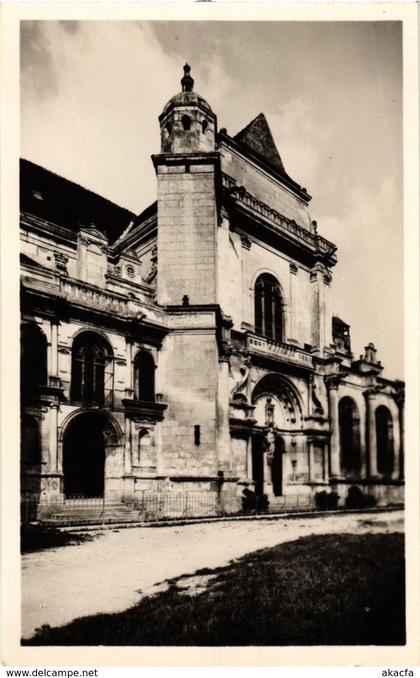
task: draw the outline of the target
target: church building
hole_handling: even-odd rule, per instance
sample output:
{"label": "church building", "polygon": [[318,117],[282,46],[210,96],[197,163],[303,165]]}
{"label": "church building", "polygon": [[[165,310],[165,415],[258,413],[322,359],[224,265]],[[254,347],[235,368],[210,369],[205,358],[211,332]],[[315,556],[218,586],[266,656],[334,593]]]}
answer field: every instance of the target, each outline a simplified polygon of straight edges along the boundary
{"label": "church building", "polygon": [[21,399],[22,495],[35,497],[40,511],[52,501],[64,508],[73,501],[104,498],[116,506],[134,505],[137,497],[201,495],[208,504],[222,500],[225,513],[240,511],[245,494],[266,495],[270,507],[310,504],[318,492],[337,493],[341,506],[354,486],[381,506],[403,502],[403,382],[386,380],[374,344],[368,343],[362,356],[353,357],[349,325],[331,312],[331,291],[338,248],[320,234],[317,222],[310,217],[310,193],[288,175],[262,112],[234,137],[217,125],[217,119],[208,102],[195,92],[189,66],[185,64],[181,92],[170,99],[159,116],[161,148],[152,158],[156,173],[157,201],[137,215],[29,161],[21,160]]}

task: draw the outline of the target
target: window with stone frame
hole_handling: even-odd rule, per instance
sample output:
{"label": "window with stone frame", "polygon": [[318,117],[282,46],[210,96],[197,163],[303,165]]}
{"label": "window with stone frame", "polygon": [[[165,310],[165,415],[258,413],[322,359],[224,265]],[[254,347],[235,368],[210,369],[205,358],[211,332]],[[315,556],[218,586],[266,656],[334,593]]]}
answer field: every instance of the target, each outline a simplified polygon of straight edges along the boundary
{"label": "window with stone frame", "polygon": [[275,278],[269,274],[262,274],[257,280],[255,286],[255,332],[272,340],[283,341],[283,302],[279,284]]}
{"label": "window with stone frame", "polygon": [[147,351],[139,351],[136,356],[134,362],[134,396],[136,400],[150,402],[155,402],[155,364],[152,355]]}
{"label": "window with stone frame", "polygon": [[72,351],[71,392],[71,400],[102,405],[111,405],[113,386],[113,359],[112,350],[107,341],[99,334],[87,331],[78,335],[74,341]]}

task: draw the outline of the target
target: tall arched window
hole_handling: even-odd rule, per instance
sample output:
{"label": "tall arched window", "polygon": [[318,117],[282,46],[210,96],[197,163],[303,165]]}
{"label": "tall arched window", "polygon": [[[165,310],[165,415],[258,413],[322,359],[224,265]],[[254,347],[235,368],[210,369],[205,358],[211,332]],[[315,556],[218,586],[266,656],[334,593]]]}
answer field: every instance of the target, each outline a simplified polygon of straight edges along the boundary
{"label": "tall arched window", "polygon": [[88,403],[105,404],[111,404],[112,396],[113,368],[112,351],[107,341],[99,335],[93,332],[83,332],[77,336],[73,344],[72,355],[71,399]]}
{"label": "tall arched window", "polygon": [[376,409],[375,414],[377,449],[377,464],[378,472],[384,475],[391,475],[393,471],[394,461],[394,451],[393,428],[392,416],[388,408],[382,405]]}
{"label": "tall arched window", "polygon": [[39,393],[39,386],[47,384],[47,341],[45,335],[36,324],[27,324],[22,326],[21,337],[21,393],[22,397],[36,397]]}
{"label": "tall arched window", "polygon": [[360,419],[358,409],[354,400],[346,395],[339,402],[339,432],[341,460],[341,469],[344,473],[355,474],[360,473],[361,467],[361,452],[360,429]]}
{"label": "tall arched window", "polygon": [[263,274],[257,279],[255,287],[255,331],[259,334],[278,341],[282,341],[283,337],[283,304],[279,284],[273,276],[268,274]]}
{"label": "tall arched window", "polygon": [[140,351],[137,355],[134,361],[134,383],[135,399],[150,402],[154,402],[155,398],[155,365],[152,355],[146,351]]}

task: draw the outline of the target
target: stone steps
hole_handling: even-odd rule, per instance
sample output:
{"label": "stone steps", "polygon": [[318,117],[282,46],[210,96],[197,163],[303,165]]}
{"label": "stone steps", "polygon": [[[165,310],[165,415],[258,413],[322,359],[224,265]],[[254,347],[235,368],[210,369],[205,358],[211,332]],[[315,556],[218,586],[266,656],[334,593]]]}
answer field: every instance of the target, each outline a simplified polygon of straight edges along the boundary
{"label": "stone steps", "polygon": [[71,501],[55,508],[49,509],[47,508],[41,509],[39,517],[43,524],[48,525],[89,524],[108,522],[133,522],[141,520],[141,511],[120,503],[106,503],[105,508],[101,505],[79,505],[75,502]]}

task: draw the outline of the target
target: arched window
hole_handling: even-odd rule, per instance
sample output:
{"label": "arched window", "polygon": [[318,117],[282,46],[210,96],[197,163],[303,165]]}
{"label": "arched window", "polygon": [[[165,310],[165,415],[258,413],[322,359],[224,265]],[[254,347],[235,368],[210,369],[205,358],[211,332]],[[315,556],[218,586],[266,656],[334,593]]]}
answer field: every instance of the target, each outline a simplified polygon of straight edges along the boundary
{"label": "arched window", "polygon": [[39,393],[39,386],[47,384],[47,341],[45,335],[36,324],[27,324],[22,326],[21,337],[21,394],[23,398],[28,397],[36,397]]}
{"label": "arched window", "polygon": [[185,131],[189,131],[191,128],[191,118],[187,115],[183,115],[181,119],[182,126]]}
{"label": "arched window", "polygon": [[354,400],[346,395],[339,402],[339,429],[341,470],[345,473],[354,474],[360,473],[361,465],[360,419],[357,406]]}
{"label": "arched window", "polygon": [[377,464],[378,472],[384,475],[391,475],[393,471],[394,461],[394,451],[393,428],[392,416],[387,407],[381,405],[376,409],[375,414],[377,449]]}
{"label": "arched window", "polygon": [[153,358],[151,354],[145,351],[140,351],[137,355],[134,362],[134,385],[135,399],[150,402],[154,402],[155,398],[155,366]]}
{"label": "arched window", "polygon": [[259,334],[278,341],[282,341],[283,337],[283,307],[281,294],[279,284],[273,276],[268,274],[263,274],[257,280],[255,287],[255,331]]}
{"label": "arched window", "polygon": [[208,122],[205,120],[203,120],[202,123],[202,133],[205,134],[208,128]]}
{"label": "arched window", "polygon": [[73,344],[72,357],[71,399],[88,403],[105,404],[110,405],[112,400],[113,370],[112,351],[107,341],[99,335],[93,332],[83,332],[77,336]]}

